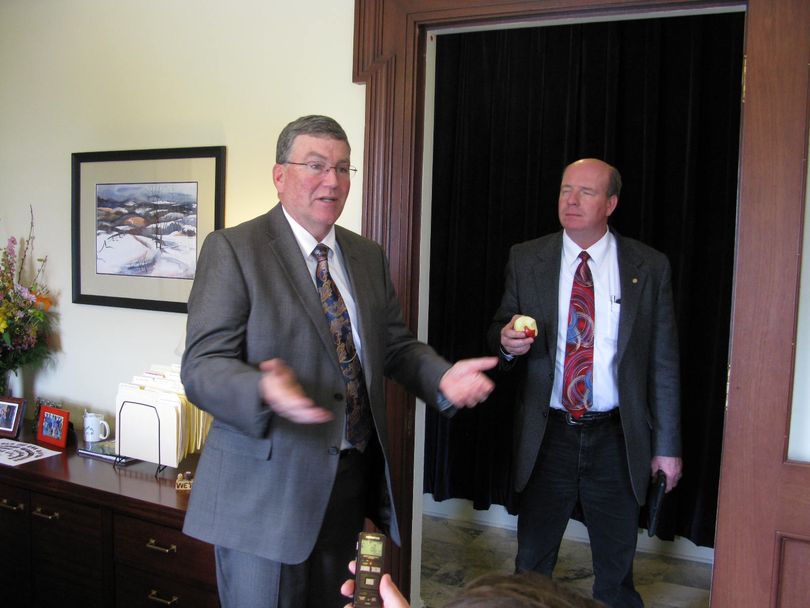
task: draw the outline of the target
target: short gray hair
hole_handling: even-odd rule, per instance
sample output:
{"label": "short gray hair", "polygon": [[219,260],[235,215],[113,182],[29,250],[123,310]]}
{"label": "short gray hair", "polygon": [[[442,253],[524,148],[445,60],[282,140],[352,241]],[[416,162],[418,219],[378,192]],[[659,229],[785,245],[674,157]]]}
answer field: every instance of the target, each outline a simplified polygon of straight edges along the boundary
{"label": "short gray hair", "polygon": [[276,152],[276,163],[282,164],[288,161],[288,156],[296,138],[301,135],[307,135],[333,139],[346,142],[350,149],[347,135],[341,126],[332,118],[320,115],[307,115],[299,118],[291,122],[283,129],[278,138]]}
{"label": "short gray hair", "polygon": [[620,172],[616,168],[609,164],[610,175],[609,182],[607,192],[608,197],[615,195],[615,196],[619,197],[622,186],[622,180]]}

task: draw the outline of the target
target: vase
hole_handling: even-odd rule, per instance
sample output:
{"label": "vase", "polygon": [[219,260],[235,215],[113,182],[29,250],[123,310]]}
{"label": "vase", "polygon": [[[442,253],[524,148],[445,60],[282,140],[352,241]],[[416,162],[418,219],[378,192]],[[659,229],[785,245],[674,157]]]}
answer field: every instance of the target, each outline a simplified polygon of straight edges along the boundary
{"label": "vase", "polygon": [[6,397],[11,397],[11,388],[9,384],[11,376],[11,370],[5,369],[0,369],[0,395]]}

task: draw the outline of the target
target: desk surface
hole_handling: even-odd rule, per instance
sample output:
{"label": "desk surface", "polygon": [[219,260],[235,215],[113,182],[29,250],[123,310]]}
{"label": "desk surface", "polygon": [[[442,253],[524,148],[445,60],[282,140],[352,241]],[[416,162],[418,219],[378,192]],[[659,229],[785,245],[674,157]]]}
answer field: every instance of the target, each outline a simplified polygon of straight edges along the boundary
{"label": "desk surface", "polygon": [[[193,455],[182,462],[178,469],[167,467],[155,477],[157,467],[156,463],[138,462],[122,467],[113,467],[111,463],[79,455],[75,452],[78,446],[69,444],[60,454],[14,467],[0,465],[0,481],[20,485],[34,492],[41,492],[112,508],[117,511],[151,519],[180,528],[187,507],[189,492],[175,490],[175,482],[179,472],[195,471],[199,455]],[[20,435],[21,441],[38,445],[44,448],[57,449],[50,445],[38,443],[29,430],[25,429]]]}

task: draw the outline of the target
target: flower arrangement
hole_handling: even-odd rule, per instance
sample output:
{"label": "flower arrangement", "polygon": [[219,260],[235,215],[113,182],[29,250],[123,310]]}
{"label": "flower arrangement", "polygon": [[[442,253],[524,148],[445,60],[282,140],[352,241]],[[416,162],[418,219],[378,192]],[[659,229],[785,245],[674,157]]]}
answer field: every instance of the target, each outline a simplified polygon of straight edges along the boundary
{"label": "flower arrangement", "polygon": [[14,235],[10,237],[0,257],[0,396],[8,393],[8,371],[14,372],[23,365],[39,365],[47,359],[50,353],[49,338],[52,327],[52,315],[49,311],[52,305],[48,289],[40,283],[47,257],[37,259],[38,266],[33,280],[27,285],[22,284],[22,272],[26,258],[33,251],[34,233],[33,211],[29,233],[18,256],[18,242]]}

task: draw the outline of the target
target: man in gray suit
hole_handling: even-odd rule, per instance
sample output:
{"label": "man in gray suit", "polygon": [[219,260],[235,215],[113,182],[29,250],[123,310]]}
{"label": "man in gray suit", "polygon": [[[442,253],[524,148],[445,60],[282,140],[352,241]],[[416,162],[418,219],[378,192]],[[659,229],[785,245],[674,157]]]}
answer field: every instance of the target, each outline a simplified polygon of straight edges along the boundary
{"label": "man in gray suit", "polygon": [[332,118],[308,115],[290,123],[279,135],[273,177],[281,203],[263,216],[211,234],[203,245],[188,306],[187,337],[181,372],[188,399],[215,417],[197,471],[184,526],[185,533],[215,544],[218,588],[223,607],[336,607],[345,605],[339,591],[366,515],[400,542],[391,493],[384,378],[392,378],[428,403],[445,410],[474,405],[486,398],[494,385],[483,372],[497,364],[495,357],[448,363],[426,345],[417,341],[405,325],[381,246],[334,224],[343,210],[353,172],[346,133]]}
{"label": "man in gray suit", "polygon": [[[632,571],[638,528],[639,507],[644,504],[651,475],[664,471],[669,492],[681,478],[681,457],[678,349],[668,260],[660,252],[608,229],[608,219],[618,204],[621,180],[618,170],[599,159],[582,159],[568,166],[563,175],[557,209],[563,231],[513,246],[506,268],[505,292],[488,334],[490,346],[500,354],[503,368],[514,368],[520,379],[515,425],[514,484],[519,495],[516,570],[552,574],[567,523],[578,504],[589,533],[594,563],[594,597],[613,607],[644,605],[634,586]],[[537,336],[515,329],[515,320],[524,314],[537,321]]]}

